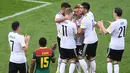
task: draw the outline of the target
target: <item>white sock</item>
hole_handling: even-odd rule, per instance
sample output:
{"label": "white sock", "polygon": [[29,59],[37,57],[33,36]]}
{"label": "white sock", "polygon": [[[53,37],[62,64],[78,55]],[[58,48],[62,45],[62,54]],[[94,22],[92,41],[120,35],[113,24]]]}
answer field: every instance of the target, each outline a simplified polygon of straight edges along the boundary
{"label": "white sock", "polygon": [[80,65],[79,62],[76,62],[76,65],[77,73],[81,73]]}
{"label": "white sock", "polygon": [[66,64],[65,63],[61,63],[60,66],[60,73],[65,73],[65,68]]}
{"label": "white sock", "polygon": [[90,62],[90,66],[92,71],[92,73],[96,73],[96,64],[95,60],[94,60]]}
{"label": "white sock", "polygon": [[59,54],[58,61],[57,72],[59,73],[59,72],[61,61],[60,55]]}
{"label": "white sock", "polygon": [[75,63],[71,63],[69,69],[69,73],[74,73],[75,67]]}
{"label": "white sock", "polygon": [[112,64],[113,63],[109,62],[107,64],[107,71],[108,73],[112,73]]}
{"label": "white sock", "polygon": [[84,73],[88,73],[87,70],[87,64],[85,60],[84,59],[80,59],[79,61],[80,65],[82,68],[84,72]]}
{"label": "white sock", "polygon": [[119,64],[115,64],[114,67],[114,73],[119,73]]}
{"label": "white sock", "polygon": [[87,63],[88,67],[88,73],[91,73],[90,61],[88,59]]}

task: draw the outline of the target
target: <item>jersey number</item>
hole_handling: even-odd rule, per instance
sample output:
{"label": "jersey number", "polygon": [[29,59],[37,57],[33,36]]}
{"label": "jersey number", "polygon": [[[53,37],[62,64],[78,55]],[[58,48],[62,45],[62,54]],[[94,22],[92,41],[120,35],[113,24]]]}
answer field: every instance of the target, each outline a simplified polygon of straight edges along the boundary
{"label": "jersey number", "polygon": [[120,30],[118,38],[125,37],[125,26],[121,27],[119,29],[119,32]]}
{"label": "jersey number", "polygon": [[13,40],[12,40],[9,41],[12,43],[12,50],[13,52],[14,42]]}
{"label": "jersey number", "polygon": [[63,25],[62,26],[63,36],[67,36],[67,26]]}
{"label": "jersey number", "polygon": [[49,57],[41,57],[40,62],[40,67],[43,68],[47,68],[49,64],[49,60],[48,62]]}

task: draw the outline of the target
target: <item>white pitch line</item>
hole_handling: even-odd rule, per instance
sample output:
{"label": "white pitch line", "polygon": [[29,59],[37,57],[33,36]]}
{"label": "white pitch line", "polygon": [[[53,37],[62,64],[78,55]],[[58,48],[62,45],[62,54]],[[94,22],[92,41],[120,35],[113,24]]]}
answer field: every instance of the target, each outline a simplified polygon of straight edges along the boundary
{"label": "white pitch line", "polygon": [[[33,8],[31,8],[27,10],[16,13],[12,15],[7,16],[2,18],[0,18],[0,22],[1,21],[15,17],[29,12],[40,8],[45,7],[52,4],[53,3],[46,2],[42,2],[42,3],[45,3],[43,5],[37,6]],[[41,2],[41,1],[34,1],[37,3],[41,3]],[[33,1],[28,1],[31,2],[35,2]]]}
{"label": "white pitch line", "polygon": [[23,1],[30,2],[39,3],[43,3],[41,4],[45,3],[49,3],[49,2],[37,1],[33,1],[25,0],[21,0]]}

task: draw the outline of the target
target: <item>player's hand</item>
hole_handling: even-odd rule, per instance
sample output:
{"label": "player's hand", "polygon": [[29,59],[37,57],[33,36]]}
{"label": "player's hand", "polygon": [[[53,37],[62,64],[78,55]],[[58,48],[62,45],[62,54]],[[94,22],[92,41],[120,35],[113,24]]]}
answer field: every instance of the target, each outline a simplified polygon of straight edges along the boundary
{"label": "player's hand", "polygon": [[55,63],[56,62],[56,58],[52,58],[52,63]]}
{"label": "player's hand", "polygon": [[106,21],[110,24],[113,22],[110,21]]}
{"label": "player's hand", "polygon": [[27,43],[28,41],[29,43],[30,37],[29,35],[25,35],[25,40]]}
{"label": "player's hand", "polygon": [[58,44],[54,44],[51,49],[54,50],[56,49],[57,45]]}

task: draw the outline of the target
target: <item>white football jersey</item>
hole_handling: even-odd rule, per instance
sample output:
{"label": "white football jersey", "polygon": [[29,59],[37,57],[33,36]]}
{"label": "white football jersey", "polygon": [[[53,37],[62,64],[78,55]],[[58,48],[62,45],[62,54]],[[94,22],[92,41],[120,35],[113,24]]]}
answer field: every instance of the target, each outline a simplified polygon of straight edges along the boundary
{"label": "white football jersey", "polygon": [[109,46],[109,48],[116,50],[123,50],[124,48],[124,44],[125,44],[124,40],[126,31],[127,24],[127,20],[125,19],[119,19],[111,23],[109,27],[108,26],[107,30],[111,35],[111,40]]}
{"label": "white football jersey", "polygon": [[[57,31],[57,35],[60,39],[61,36],[60,31],[60,25],[61,27],[60,23],[56,23]],[[63,18],[64,17],[60,12],[56,14],[55,19],[58,18]]]}
{"label": "white football jersey", "polygon": [[85,14],[83,19],[82,19],[80,28],[83,28],[84,30],[84,38],[85,36],[84,40],[84,44],[90,44],[94,43],[98,41],[98,39],[95,29],[94,25],[95,23],[93,14],[90,10],[89,13]]}
{"label": "white football jersey", "polygon": [[75,24],[71,21],[70,20],[67,20],[63,21],[61,24],[60,22],[61,28],[60,29],[61,37],[60,46],[61,48],[70,49],[75,49],[76,48],[75,35],[76,33],[77,35],[77,28]]}
{"label": "white football jersey", "polygon": [[10,62],[17,63],[25,63],[27,61],[25,55],[25,51],[24,53],[23,47],[25,47],[25,41],[24,36],[14,32],[10,32],[8,35],[8,39],[11,51],[10,60]]}

